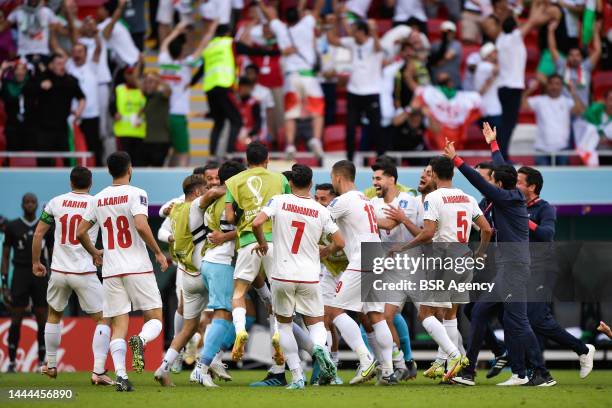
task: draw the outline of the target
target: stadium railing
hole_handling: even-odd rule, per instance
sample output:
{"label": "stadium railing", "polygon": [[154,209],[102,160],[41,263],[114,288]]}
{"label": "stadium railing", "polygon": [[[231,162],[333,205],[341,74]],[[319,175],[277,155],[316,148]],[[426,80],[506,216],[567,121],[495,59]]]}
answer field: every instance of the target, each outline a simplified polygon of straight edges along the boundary
{"label": "stadium railing", "polygon": [[94,154],[91,152],[76,152],[54,151],[32,151],[16,152],[0,151],[0,159],[6,158],[10,160],[11,158],[20,159],[18,158],[25,159],[31,158],[38,159],[43,159],[47,158],[54,159],[54,158],[69,159],[73,158],[78,160],[78,165],[87,166],[87,159],[93,158]]}

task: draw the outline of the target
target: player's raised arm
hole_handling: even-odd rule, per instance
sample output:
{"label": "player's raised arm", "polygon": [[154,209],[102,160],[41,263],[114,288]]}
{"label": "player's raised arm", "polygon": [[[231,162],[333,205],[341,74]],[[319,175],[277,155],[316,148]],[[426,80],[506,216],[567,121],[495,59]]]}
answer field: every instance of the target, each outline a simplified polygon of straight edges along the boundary
{"label": "player's raised arm", "polygon": [[166,257],[161,250],[158,245],[148,223],[148,218],[143,214],[136,214],[134,217],[134,224],[136,229],[138,233],[145,243],[154,253],[161,270],[164,271],[167,269],[168,265]]}
{"label": "player's raised arm", "polygon": [[497,134],[496,127],[491,128],[490,124],[488,122],[484,122],[482,131],[485,138],[485,140],[491,149],[492,157],[494,165],[507,164],[503,157],[501,153],[498,145],[496,139]]}
{"label": "player's raised arm", "polygon": [[37,224],[35,232],[33,236],[32,247],[32,271],[35,276],[41,277],[46,276],[47,272],[47,267],[40,262],[40,256],[42,248],[42,242],[45,236],[49,230],[51,225],[49,224],[41,218],[41,222]]}

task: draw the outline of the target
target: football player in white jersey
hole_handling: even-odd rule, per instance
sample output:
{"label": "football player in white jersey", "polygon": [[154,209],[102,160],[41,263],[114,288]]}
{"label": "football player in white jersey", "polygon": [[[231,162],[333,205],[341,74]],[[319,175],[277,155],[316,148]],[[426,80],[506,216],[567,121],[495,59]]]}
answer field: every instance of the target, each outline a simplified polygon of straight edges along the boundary
{"label": "football player in white jersey", "polygon": [[[110,336],[109,320],[102,317],[102,285],[97,276],[97,269],[88,253],[80,244],[76,235],[78,226],[88,208],[92,206],[93,198],[89,193],[92,182],[91,170],[77,165],[70,173],[71,191],[51,199],[42,213],[33,238],[32,248],[33,272],[35,276],[45,276],[48,268],[40,262],[40,257],[43,238],[50,228],[55,225],[53,254],[51,266],[51,274],[47,290],[48,316],[45,328],[45,342],[47,361],[41,368],[41,373],[53,378],[57,378],[57,356],[61,338],[61,320],[63,312],[73,291],[76,292],[82,310],[91,316],[96,323],[92,345],[94,360],[91,382],[97,385],[111,385],[115,383],[106,375],[105,364],[109,348]],[[97,226],[89,230],[90,240],[96,241],[99,229]]]}
{"label": "football player in white jersey", "polygon": [[[165,221],[175,204],[184,202],[185,198],[184,194],[174,198],[163,204],[159,211],[159,217],[164,218],[164,222],[158,231],[158,239],[163,242],[169,243],[169,239],[172,239],[170,223]],[[219,185],[219,179],[218,174],[219,164],[217,161],[211,160],[204,166],[195,167],[192,174],[197,175],[203,178],[208,189],[212,188]],[[178,304],[174,317],[174,333],[179,333],[183,326],[184,321],[183,316],[182,275],[183,274],[176,273],[175,287]],[[176,359],[173,371],[180,371],[179,366],[183,366],[181,359]],[[186,350],[195,349],[197,347],[190,347],[195,339],[191,339]]]}
{"label": "football player in white jersey", "polygon": [[[162,301],[146,246],[153,251],[162,271],[167,269],[167,260],[157,243],[148,223],[148,199],[146,191],[130,185],[132,168],[130,156],[124,151],[112,153],[107,160],[108,169],[113,179],[113,184],[103,190],[94,197],[93,204],[86,212],[78,228],[77,236],[82,245],[94,258],[95,263],[102,264],[103,288],[103,317],[111,319],[112,336],[110,344],[110,348],[117,377],[117,391],[132,391],[133,387],[128,379],[125,361],[127,350],[126,338],[129,321],[129,312],[133,309],[143,311],[145,322],[139,335],[130,337],[129,342],[132,353],[132,367],[137,372],[142,372],[144,365],[144,346],[158,337],[162,329]],[[100,225],[104,250],[96,249],[87,232],[96,224]]]}
{"label": "football player in white jersey", "polygon": [[[321,265],[320,284],[323,298],[325,314],[324,321],[327,331],[327,344],[330,351],[332,360],[337,368],[339,363],[339,353],[338,355],[340,337],[330,317],[329,308],[332,304],[340,278],[340,276],[348,264],[348,260],[344,251],[340,250],[333,254],[322,260]],[[314,199],[326,208],[337,196],[330,182],[315,185],[315,194]],[[331,383],[340,385],[344,382],[338,375]],[[313,369],[313,375],[310,381],[312,385],[319,381]],[[322,243],[326,244],[330,242],[327,237],[322,237]]]}
{"label": "football player in white jersey", "polygon": [[199,207],[199,198],[203,193],[206,186],[203,178],[196,175],[190,175],[183,182],[183,190],[185,197],[185,201],[174,206],[168,218],[171,222],[173,252],[178,264],[177,274],[181,274],[184,322],[181,331],[176,333],[171,344],[166,353],[160,366],[156,371],[154,377],[162,386],[173,386],[168,374],[180,352],[195,335],[198,329],[201,314],[207,301],[208,295],[201,278],[199,268],[202,258],[202,250],[204,245],[205,233],[203,214]]}
{"label": "football player in white jersey", "polygon": [[378,382],[382,385],[396,384],[397,380],[393,372],[392,353],[394,340],[384,317],[384,302],[363,302],[361,288],[362,274],[373,271],[362,271],[361,258],[361,242],[380,242],[379,232],[373,205],[368,198],[356,189],[355,182],[356,169],[353,163],[345,159],[333,164],[331,178],[334,189],[339,195],[327,208],[338,225],[343,236],[347,237],[345,249],[349,263],[346,269],[341,276],[330,312],[334,324],[351,349],[358,354],[360,364],[357,374],[349,383],[355,384],[367,381],[376,375],[376,364],[362,338],[360,329],[356,322],[345,312],[346,310],[366,314],[377,338],[371,344],[381,364],[381,375]]}
{"label": "football player in white jersey", "polygon": [[[372,167],[373,173],[372,178],[376,196],[372,199],[378,223],[382,242],[396,243],[409,241],[420,232],[423,224],[423,208],[420,200],[410,193],[399,191],[397,186],[398,174],[396,165],[389,161],[378,160]],[[393,359],[397,381],[415,378],[417,373],[417,363],[412,359],[408,326],[401,313],[409,294],[405,292],[394,294],[394,298],[388,300],[385,304],[385,317],[394,340],[393,353]],[[387,217],[387,211],[398,210],[400,218],[397,220]],[[402,333],[401,340],[395,321]]]}
{"label": "football player in white jersey", "polygon": [[[406,249],[430,242],[461,243],[467,243],[473,222],[480,230],[480,245],[474,256],[482,257],[492,234],[492,230],[482,213],[476,200],[459,189],[451,187],[454,170],[454,166],[451,160],[445,157],[439,156],[432,159],[430,163],[432,170],[432,177],[437,189],[426,196],[424,203],[424,226],[422,231],[401,250]],[[426,375],[434,379],[441,375],[446,382],[461,370],[460,369],[468,364],[468,359],[459,352],[459,334],[456,317],[458,304],[453,302],[452,294],[449,302],[443,301],[422,302],[419,306],[418,317],[421,321],[423,326],[440,348],[439,357],[428,371],[433,375]],[[438,320],[435,315],[443,308],[443,324]],[[446,359],[446,371],[444,374],[444,364]]]}
{"label": "football player in white jersey", "polygon": [[[293,317],[295,313],[301,314],[309,331],[313,346],[312,356],[319,364],[322,379],[328,383],[336,377],[336,368],[326,348],[327,332],[323,323],[324,307],[319,282],[320,258],[336,252],[344,247],[344,242],[337,225],[333,222],[327,209],[312,199],[309,193],[312,185],[312,170],[305,165],[295,164],[292,168],[290,182],[292,193],[273,196],[253,221],[253,231],[259,244],[252,251],[264,256],[269,248],[264,236],[263,225],[269,218],[273,220],[272,238],[275,250],[273,267],[270,276],[274,311],[279,325],[280,341],[289,368],[292,374],[292,382],[286,389],[303,389],[305,385],[296,339],[293,333]],[[331,234],[332,243],[320,249],[319,244],[322,236]]]}

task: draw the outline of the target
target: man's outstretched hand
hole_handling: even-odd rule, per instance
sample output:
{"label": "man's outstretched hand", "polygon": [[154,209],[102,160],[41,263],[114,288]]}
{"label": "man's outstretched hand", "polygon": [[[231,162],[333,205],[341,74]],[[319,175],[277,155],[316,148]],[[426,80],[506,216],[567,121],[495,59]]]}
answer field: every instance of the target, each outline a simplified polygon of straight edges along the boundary
{"label": "man's outstretched hand", "polygon": [[453,160],[457,155],[454,145],[454,142],[450,141],[447,138],[445,139],[446,143],[444,149],[444,156],[448,157],[449,159]]}
{"label": "man's outstretched hand", "polygon": [[488,122],[484,122],[482,132],[484,136],[487,143],[487,144],[491,144],[492,142],[496,140],[496,127],[492,128]]}

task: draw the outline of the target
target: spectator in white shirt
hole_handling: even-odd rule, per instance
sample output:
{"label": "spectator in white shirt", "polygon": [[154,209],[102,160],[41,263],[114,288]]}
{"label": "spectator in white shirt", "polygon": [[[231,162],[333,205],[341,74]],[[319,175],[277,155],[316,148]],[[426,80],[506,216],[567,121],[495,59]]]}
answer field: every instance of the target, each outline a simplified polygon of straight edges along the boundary
{"label": "spectator in white shirt", "polygon": [[269,137],[269,130],[273,128],[273,124],[270,122],[273,120],[273,116],[275,105],[274,99],[271,91],[269,88],[258,83],[258,79],[259,69],[257,65],[251,64],[245,68],[245,77],[254,84],[251,94],[260,104],[262,120],[262,134]]}
{"label": "spectator in white shirt", "polygon": [[[274,9],[259,2],[260,9],[270,23],[270,28],[277,38],[278,45],[282,53],[282,64],[284,72],[285,114],[286,153],[288,158],[292,158],[296,151],[295,142],[297,127],[297,119],[304,119],[303,111],[312,119],[312,136],[307,143],[309,148],[319,159],[323,156],[322,140],[324,113],[324,98],[322,90],[316,76],[315,67],[317,58],[315,48],[315,30],[317,21],[315,16],[319,15],[323,4],[322,0],[316,0],[312,13],[302,8],[291,8],[287,10],[286,15],[287,25],[279,20]],[[302,7],[306,2],[299,2]]]}
{"label": "spectator in white shirt", "polygon": [[135,44],[129,31],[123,24],[117,24],[122,16],[127,0],[109,0],[97,9],[96,19],[98,23],[98,28],[101,32],[108,49],[112,52],[120,66],[134,67],[141,62],[142,56]]}
{"label": "spectator in white shirt", "polygon": [[461,40],[465,42],[477,44],[481,41],[481,24],[484,18],[492,12],[491,0],[465,0],[464,3],[461,22]]}
{"label": "spectator in white shirt", "polygon": [[514,17],[507,17],[502,24],[502,31],[497,37],[495,44],[498,53],[499,71],[499,88],[498,93],[500,102],[502,106],[502,120],[497,139],[501,153],[504,157],[508,157],[508,150],[513,132],[518,121],[521,104],[521,96],[525,87],[525,74],[527,58],[527,53],[524,41],[525,36],[535,27],[548,18],[543,8],[533,7],[528,20],[519,27]]}
{"label": "spectator in white shirt", "polygon": [[[546,88],[546,94],[529,97],[539,87],[535,80],[523,94],[522,103],[523,109],[531,110],[536,114],[537,135],[534,147],[537,151],[545,153],[557,153],[570,148],[571,115],[581,115],[585,108],[576,92],[574,85],[570,83],[571,98],[562,95],[563,85],[563,78],[556,73],[548,77]],[[552,156],[536,156],[536,165],[552,165]],[[555,156],[555,165],[565,165],[569,163],[568,156]]]}
{"label": "spectator in white shirt", "polygon": [[41,0],[27,0],[25,3],[17,8],[8,16],[7,21],[11,24],[16,27],[17,35],[17,52],[20,57],[25,57],[28,61],[36,66],[40,63],[46,64],[50,59],[50,44],[51,32],[54,27],[60,23],[59,20],[52,10],[45,6]]}
{"label": "spectator in white shirt", "polygon": [[78,42],[74,44],[71,51],[72,57],[67,61],[66,68],[68,73],[73,76],[79,81],[79,85],[85,96],[85,107],[81,115],[81,120],[79,126],[85,137],[88,149],[95,154],[95,158],[96,166],[100,167],[104,165],[100,140],[100,128],[99,121],[100,113],[98,91],[97,66],[100,56],[100,40],[96,38],[96,43],[92,60],[87,59],[88,52],[87,47],[83,44]]}
{"label": "spectator in white shirt", "polygon": [[420,32],[427,33],[427,17],[425,11],[423,0],[385,0],[385,5],[390,8],[394,8],[393,21],[393,26],[404,25],[413,26],[417,26]]}
{"label": "spectator in white shirt", "polygon": [[96,64],[97,68],[96,76],[98,83],[98,104],[100,112],[99,121],[100,128],[99,133],[101,141],[108,141],[104,145],[106,156],[114,151],[115,143],[115,138],[111,131],[111,121],[109,112],[110,88],[112,78],[108,60],[108,51],[106,42],[98,30],[95,19],[89,16],[84,19],[80,32],[81,36],[78,41],[87,47],[87,62],[93,62],[96,46],[99,42],[100,50],[98,60]]}
{"label": "spectator in white shirt", "polygon": [[367,22],[361,20],[352,24],[352,37],[337,38],[335,30],[328,31],[328,39],[330,44],[346,48],[351,51],[352,59],[352,70],[347,87],[347,108],[346,147],[348,160],[352,160],[355,149],[354,143],[356,128],[361,122],[362,115],[367,118],[369,126],[367,130],[367,139],[364,138],[365,134],[362,130],[362,137],[361,146],[369,150],[369,144],[375,141],[377,153],[383,154],[389,146],[390,140],[389,135],[380,131],[381,118],[380,99],[380,93],[382,86],[382,75],[383,55],[374,20]]}
{"label": "spectator in white shirt", "polygon": [[502,109],[498,95],[499,82],[498,80],[499,68],[498,64],[497,51],[493,43],[487,43],[480,48],[480,55],[481,61],[477,64],[474,76],[474,82],[475,90],[482,95],[482,110],[483,116],[481,122],[487,122],[493,127],[501,128],[501,119]]}

